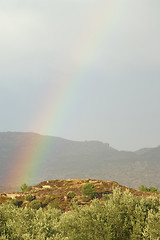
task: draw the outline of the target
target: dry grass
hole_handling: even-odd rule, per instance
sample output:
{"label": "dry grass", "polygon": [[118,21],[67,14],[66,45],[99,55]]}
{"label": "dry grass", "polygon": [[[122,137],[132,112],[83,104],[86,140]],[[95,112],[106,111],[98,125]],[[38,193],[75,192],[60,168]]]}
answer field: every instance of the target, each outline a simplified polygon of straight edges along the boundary
{"label": "dry grass", "polygon": [[0,204],[10,200],[11,198],[15,198],[24,202],[25,203],[21,206],[25,206],[26,204],[25,198],[27,194],[31,194],[37,197],[35,198],[41,201],[45,208],[49,205],[53,206],[51,207],[56,207],[64,211],[66,211],[70,210],[70,208],[71,200],[70,200],[66,198],[67,194],[69,191],[73,191],[76,195],[77,201],[78,199],[79,204],[83,205],[85,204],[82,200],[83,197],[82,192],[82,186],[87,183],[93,183],[95,187],[97,193],[97,197],[101,200],[102,200],[102,195],[105,194],[112,194],[113,190],[113,188],[118,187],[120,187],[122,191],[125,191],[127,188],[133,195],[138,196],[142,196],[146,197],[151,196],[156,196],[158,195],[152,193],[144,192],[130,188],[120,185],[116,182],[112,181],[106,181],[90,179],[70,179],[66,180],[53,180],[41,182],[41,183],[37,185],[30,188],[28,192],[26,191],[22,193],[21,192],[5,194],[7,195],[4,196],[4,194],[0,194]]}

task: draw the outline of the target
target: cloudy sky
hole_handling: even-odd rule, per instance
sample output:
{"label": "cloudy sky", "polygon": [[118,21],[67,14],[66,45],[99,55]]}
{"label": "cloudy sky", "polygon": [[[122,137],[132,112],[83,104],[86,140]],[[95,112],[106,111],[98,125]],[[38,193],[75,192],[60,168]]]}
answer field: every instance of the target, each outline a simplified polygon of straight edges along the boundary
{"label": "cloudy sky", "polygon": [[11,131],[30,131],[42,134],[61,137],[73,140],[97,140],[105,142],[120,150],[134,150],[145,147],[152,147],[160,145],[160,0],[22,0],[0,0],[0,7],[0,128],[0,132]]}

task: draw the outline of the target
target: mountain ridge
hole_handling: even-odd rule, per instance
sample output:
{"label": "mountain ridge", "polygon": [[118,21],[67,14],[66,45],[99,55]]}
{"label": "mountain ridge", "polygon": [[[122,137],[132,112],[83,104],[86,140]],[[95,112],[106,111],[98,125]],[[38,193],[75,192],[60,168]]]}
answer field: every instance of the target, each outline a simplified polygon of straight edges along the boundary
{"label": "mountain ridge", "polygon": [[[28,132],[0,132],[0,184],[3,188],[4,186],[7,174],[12,171],[11,166],[16,164],[16,157],[20,151],[26,152],[31,148],[36,148],[35,142],[40,141],[48,144],[44,146],[46,150],[43,161],[43,167],[37,176],[29,180],[29,184],[33,185],[44,180],[51,179],[57,179],[80,178],[84,179],[89,178],[96,179],[100,179],[112,181],[116,181],[121,184],[129,187],[138,188],[139,185],[154,186],[158,188],[160,187],[159,179],[160,175],[160,146],[153,148],[146,148],[135,151],[120,151],[113,148],[107,143],[100,142],[95,140],[91,141],[76,141],[64,139],[59,137],[45,136],[36,133]],[[11,188],[11,183],[8,183],[8,189]]]}

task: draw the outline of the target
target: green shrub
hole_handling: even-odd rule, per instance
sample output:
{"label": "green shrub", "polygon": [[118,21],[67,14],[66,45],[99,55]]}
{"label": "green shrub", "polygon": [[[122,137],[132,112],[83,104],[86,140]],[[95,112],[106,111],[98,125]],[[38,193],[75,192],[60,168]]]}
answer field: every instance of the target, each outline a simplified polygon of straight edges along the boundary
{"label": "green shrub", "polygon": [[32,187],[30,186],[26,188],[26,189],[24,190],[28,192],[32,190]]}
{"label": "green shrub", "polygon": [[51,202],[54,198],[53,196],[47,196],[45,200],[46,205],[47,204]]}
{"label": "green shrub", "polygon": [[71,203],[70,204],[71,206],[75,204],[77,204],[75,205],[79,204],[79,202],[76,196],[75,197],[71,199]]}
{"label": "green shrub", "polygon": [[73,199],[76,195],[73,191],[69,191],[67,194],[67,198],[69,199]]}
{"label": "green shrub", "polygon": [[14,205],[15,206],[20,207],[21,206],[23,202],[21,201],[16,200],[18,199],[11,199],[10,203]]}
{"label": "green shrub", "polygon": [[47,196],[42,205],[42,207],[45,207],[46,206],[54,199],[53,196]]}
{"label": "green shrub", "polygon": [[86,183],[82,188],[82,194],[91,198],[92,199],[96,194],[95,188],[93,184],[91,183]]}
{"label": "green shrub", "polygon": [[109,199],[109,194],[102,194],[102,199],[105,201]]}
{"label": "green shrub", "polygon": [[39,200],[32,200],[34,201],[30,202],[29,206],[30,208],[38,210],[41,206],[42,208],[42,202]]}
{"label": "green shrub", "polygon": [[144,193],[147,189],[144,185],[140,185],[139,188],[140,191],[144,191]]}
{"label": "green shrub", "polygon": [[58,204],[58,202],[56,198],[53,203],[50,204],[51,208],[57,208]]}
{"label": "green shrub", "polygon": [[149,187],[143,186],[145,185],[140,185],[139,188],[140,191],[149,192],[150,192],[154,193],[159,194],[160,192],[157,188],[151,186]]}
{"label": "green shrub", "polygon": [[[73,202],[73,207],[71,207],[71,211],[63,213],[59,209],[54,209],[49,206],[45,210],[41,208],[37,210],[31,208],[18,208],[13,204],[7,202],[0,205],[0,240],[32,240],[30,239],[39,240],[74,240],[119,240],[154,239],[160,239],[160,202],[158,198],[154,197],[150,197],[146,198],[133,196],[129,191],[122,192],[119,187],[113,190],[113,194],[107,194],[107,200],[102,202],[97,199],[91,201],[90,205],[83,206],[79,206]],[[42,203],[38,200],[34,200],[28,204],[33,205],[34,201],[36,206],[39,201],[39,207]],[[17,204],[18,201],[15,199],[10,200]],[[58,204],[57,200],[55,200],[54,204]],[[87,194],[83,196],[87,198]],[[74,197],[70,202],[74,201]]]}
{"label": "green shrub", "polygon": [[91,198],[87,196],[83,196],[82,198],[82,202],[88,202],[92,199]]}
{"label": "green shrub", "polygon": [[36,199],[36,196],[30,194],[28,195],[27,195],[25,199],[27,199],[25,200],[30,202]]}
{"label": "green shrub", "polygon": [[25,183],[20,186],[22,187],[20,187],[22,192],[28,188],[28,185]]}
{"label": "green shrub", "polygon": [[14,199],[11,199],[10,203],[16,206],[18,206],[18,200]]}

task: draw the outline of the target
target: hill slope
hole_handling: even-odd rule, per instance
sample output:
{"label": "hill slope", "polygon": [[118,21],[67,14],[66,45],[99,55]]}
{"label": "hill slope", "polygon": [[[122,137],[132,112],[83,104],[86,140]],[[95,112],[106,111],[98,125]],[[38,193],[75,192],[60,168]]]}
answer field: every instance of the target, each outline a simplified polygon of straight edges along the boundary
{"label": "hill slope", "polygon": [[71,191],[75,194],[76,199],[79,203],[79,205],[85,205],[89,203],[91,199],[86,197],[85,201],[82,193],[82,189],[84,185],[90,183],[94,185],[96,194],[96,198],[103,200],[108,194],[112,194],[114,188],[119,187],[123,193],[127,189],[135,196],[142,196],[146,197],[151,196],[158,196],[152,193],[139,191],[132,188],[128,188],[117,183],[112,181],[105,181],[93,179],[69,179],[67,180],[54,180],[44,181],[35,186],[29,187],[25,191],[21,192],[16,192],[4,193],[0,194],[0,204],[10,200],[15,199],[20,202],[22,207],[30,205],[30,200],[26,201],[26,196],[34,196],[33,200],[34,199],[41,201],[43,207],[47,207],[48,205],[57,207],[62,210],[66,211],[70,210],[71,203],[71,199],[67,198],[67,193]]}
{"label": "hill slope", "polygon": [[[160,176],[160,147],[139,150],[135,152],[123,151],[119,151],[109,146],[109,144],[96,141],[77,142],[56,137],[43,136],[35,133],[15,133],[9,132],[5,133],[0,133],[0,177],[1,193],[3,189],[7,177],[13,171],[12,167],[16,164],[17,157],[20,152],[28,152],[31,148],[36,148],[35,142],[40,141],[50,143],[46,145],[46,153],[42,158],[43,163],[39,172],[36,176],[31,177],[29,184],[33,185],[44,180],[51,179],[66,179],[70,178],[74,179],[81,178],[81,179],[86,178],[101,179],[113,181],[113,180],[123,185],[136,188],[140,185],[154,186],[160,188],[160,184],[159,180]],[[12,182],[9,182],[8,190],[10,190],[12,186]],[[18,164],[15,169],[19,172]],[[21,156],[23,161],[23,156]]]}

